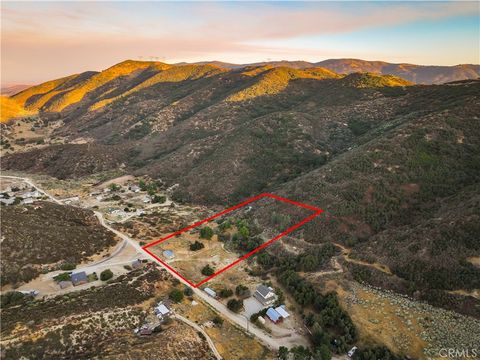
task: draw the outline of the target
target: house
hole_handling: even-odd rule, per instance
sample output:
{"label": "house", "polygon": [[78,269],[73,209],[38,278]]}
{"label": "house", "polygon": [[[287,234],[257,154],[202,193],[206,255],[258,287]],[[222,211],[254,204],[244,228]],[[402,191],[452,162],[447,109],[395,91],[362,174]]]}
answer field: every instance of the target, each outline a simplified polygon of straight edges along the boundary
{"label": "house", "polygon": [[216,292],[208,287],[203,290],[210,296],[214,298],[216,298]]}
{"label": "house", "polygon": [[281,321],[282,319],[281,315],[274,309],[273,308],[269,308],[266,313],[267,317],[275,324]]}
{"label": "house", "polygon": [[163,254],[165,258],[169,259],[173,259],[174,257],[174,252],[171,250],[166,250],[162,252],[164,253]]}
{"label": "house", "polygon": [[288,318],[290,315],[285,309],[285,305],[278,306],[280,307],[275,308],[275,311],[284,319]]}
{"label": "house", "polygon": [[266,286],[262,284],[258,286],[253,296],[265,306],[269,306],[273,304],[277,299],[277,297],[272,288]]}
{"label": "house", "polygon": [[23,195],[22,193],[22,197],[27,198],[34,197],[32,198],[37,198],[41,196],[41,194],[36,190],[33,191],[24,193]]}
{"label": "house", "polygon": [[75,286],[83,284],[88,283],[88,279],[85,271],[82,272],[76,273],[71,274],[71,278],[70,276],[71,281],[73,284]]}
{"label": "house", "polygon": [[166,317],[170,316],[171,312],[170,311],[163,303],[159,303],[154,309],[155,314],[156,314],[159,319],[162,319]]}

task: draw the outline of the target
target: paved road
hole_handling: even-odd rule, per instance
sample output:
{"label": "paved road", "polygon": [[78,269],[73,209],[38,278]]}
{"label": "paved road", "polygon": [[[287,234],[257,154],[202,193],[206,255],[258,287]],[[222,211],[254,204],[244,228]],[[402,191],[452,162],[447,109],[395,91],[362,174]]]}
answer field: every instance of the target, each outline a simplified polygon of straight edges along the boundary
{"label": "paved road", "polygon": [[222,360],[223,358],[222,357],[216,348],[213,342],[207,333],[197,324],[178,314],[175,314],[174,317],[184,322],[188,325],[192,327],[203,334],[206,338],[207,342],[215,356],[218,360]]}
{"label": "paved road", "polygon": [[[214,308],[225,317],[234,323],[245,329],[268,347],[275,350],[282,346],[289,348],[301,344],[306,345],[306,338],[294,332],[290,337],[284,337],[277,339],[251,323],[243,316],[232,312],[223,304],[217,300],[209,296],[203,291],[197,288],[193,288],[194,293],[205,302]],[[103,215],[99,212],[94,211],[101,225],[114,233],[130,245],[134,247],[139,253],[146,255],[141,246],[133,239],[113,228],[105,222]],[[20,177],[10,176],[0,176],[0,177],[17,179],[24,181],[48,197],[57,204],[62,204],[62,202],[42,190],[29,179]],[[152,257],[149,258],[154,261],[185,285],[190,286],[186,281],[169,269],[164,266],[161,262]],[[100,260],[102,262],[107,261],[116,255],[121,251],[122,247],[119,248],[109,258]],[[89,265],[89,267],[93,265],[99,265],[98,261],[96,264]]]}

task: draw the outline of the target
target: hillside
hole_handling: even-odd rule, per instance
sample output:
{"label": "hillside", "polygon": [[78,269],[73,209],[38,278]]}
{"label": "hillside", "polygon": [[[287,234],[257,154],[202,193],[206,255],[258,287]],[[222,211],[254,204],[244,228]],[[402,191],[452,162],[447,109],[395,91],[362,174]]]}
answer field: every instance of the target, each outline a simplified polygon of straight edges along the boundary
{"label": "hillside", "polygon": [[480,75],[480,65],[466,64],[451,66],[428,66],[409,64],[396,64],[379,61],[368,61],[356,59],[331,59],[316,63],[317,66],[321,66],[338,73],[345,74],[360,72],[368,72],[386,75],[394,75],[418,84],[438,84],[467,79],[477,79]]}
{"label": "hillside", "polygon": [[[39,115],[44,123],[62,121],[40,148],[27,151],[17,145],[2,160],[2,168],[49,174],[61,178],[76,178],[102,171],[113,170],[161,179],[169,185],[180,184],[173,195],[177,201],[226,206],[262,192],[273,192],[326,209],[329,221],[317,220],[306,226],[304,237],[307,242],[334,242],[351,249],[351,256],[368,263],[377,262],[389,267],[394,275],[389,276],[369,268],[349,264],[350,274],[354,278],[424,299],[435,304],[478,315],[474,299],[450,294],[446,291],[479,289],[480,269],[466,259],[480,256],[480,250],[474,236],[478,231],[478,200],[480,173],[478,116],[480,81],[464,81],[441,85],[414,85],[400,77],[370,73],[339,75],[323,68],[299,69],[265,66],[226,70],[214,65],[178,65],[167,67],[153,63],[138,65],[132,63],[118,76],[82,96],[77,96],[99,79],[110,78],[117,70],[107,70],[108,76],[91,75],[72,90],[75,96],[66,94],[60,99],[76,99],[56,114],[46,111],[57,96],[46,102]],[[271,208],[260,216],[268,218]],[[54,143],[54,139],[62,139],[63,144]]]}
{"label": "hillside", "polygon": [[[49,202],[42,202],[35,205],[19,205],[11,207],[1,206],[2,230],[2,257],[1,262],[2,268],[1,285],[10,284],[20,284],[36,277],[45,269],[49,267],[53,268],[62,263],[78,264],[83,260],[102,251],[116,244],[116,238],[101,226],[92,212],[74,207],[54,204]],[[17,224],[21,224],[20,228]]]}
{"label": "hillside", "polygon": [[4,96],[0,96],[0,109],[1,107],[0,114],[1,114],[0,119],[0,123],[6,122],[10,120],[18,117],[22,117],[32,115],[34,112],[26,109],[14,99]]}

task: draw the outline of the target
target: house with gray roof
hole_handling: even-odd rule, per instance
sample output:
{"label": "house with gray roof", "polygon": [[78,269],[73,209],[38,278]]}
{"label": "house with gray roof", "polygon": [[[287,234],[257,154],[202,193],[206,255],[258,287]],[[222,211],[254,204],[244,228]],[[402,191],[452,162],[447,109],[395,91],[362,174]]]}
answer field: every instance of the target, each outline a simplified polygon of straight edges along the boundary
{"label": "house with gray roof", "polygon": [[277,297],[273,290],[273,288],[266,286],[262,284],[258,286],[253,296],[265,306],[269,306],[273,304],[277,299]]}
{"label": "house with gray roof", "polygon": [[73,273],[71,275],[71,281],[73,284],[75,286],[83,284],[88,283],[88,279],[85,271],[81,271],[83,272]]}

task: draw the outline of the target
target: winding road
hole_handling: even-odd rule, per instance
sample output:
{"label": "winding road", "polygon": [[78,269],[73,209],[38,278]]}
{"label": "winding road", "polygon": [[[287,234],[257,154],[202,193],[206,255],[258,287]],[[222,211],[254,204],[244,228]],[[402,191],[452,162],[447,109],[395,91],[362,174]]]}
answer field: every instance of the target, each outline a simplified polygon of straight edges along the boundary
{"label": "winding road", "polygon": [[[275,338],[253,324],[246,318],[229,310],[224,304],[208,295],[202,290],[198,288],[193,288],[194,294],[221,314],[231,322],[243,328],[250,334],[254,336],[265,345],[273,350],[277,350],[282,346],[289,348],[299,345],[309,345],[304,336],[293,332],[290,337]],[[124,240],[107,258],[75,270],[91,269],[115,257],[125,248],[127,244],[132,246],[138,253],[142,254],[142,258],[148,258],[153,261],[166,270],[175,278],[187,286],[191,286],[186,281],[171,270],[165,267],[161,262],[154,258],[149,256],[135,240],[108,225],[100,212],[94,211],[101,225]],[[0,175],[1,178],[14,179],[23,181],[31,186],[57,204],[64,204],[60,200],[40,189],[31,179],[21,177]],[[218,353],[215,348],[215,357]]]}

